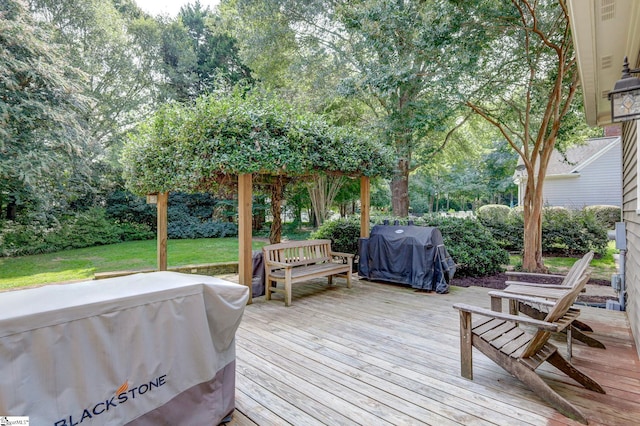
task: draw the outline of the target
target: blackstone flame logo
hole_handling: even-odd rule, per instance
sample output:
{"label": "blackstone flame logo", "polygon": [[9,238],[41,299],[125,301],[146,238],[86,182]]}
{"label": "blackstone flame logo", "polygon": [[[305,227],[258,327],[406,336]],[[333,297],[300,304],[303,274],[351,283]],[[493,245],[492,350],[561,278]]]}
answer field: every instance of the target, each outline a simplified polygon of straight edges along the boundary
{"label": "blackstone flame logo", "polygon": [[114,410],[126,403],[133,403],[136,398],[141,398],[146,394],[166,384],[167,380],[165,374],[135,387],[131,387],[129,381],[125,381],[115,392],[113,397],[96,403],[91,405],[80,412],[71,414],[55,422],[53,426],[76,426],[81,424],[86,421],[89,422],[96,417]]}

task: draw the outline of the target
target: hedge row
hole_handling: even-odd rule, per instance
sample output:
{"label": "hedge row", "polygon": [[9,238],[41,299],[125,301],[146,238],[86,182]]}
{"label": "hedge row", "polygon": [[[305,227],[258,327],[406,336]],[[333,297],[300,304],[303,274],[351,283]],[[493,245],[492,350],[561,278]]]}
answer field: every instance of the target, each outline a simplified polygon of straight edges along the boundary
{"label": "hedge row", "polygon": [[[498,246],[487,229],[475,220],[462,218],[429,216],[415,219],[414,224],[418,226],[436,226],[441,231],[446,248],[456,263],[456,276],[488,276],[504,271],[504,267],[509,263],[508,252]],[[313,234],[311,238],[324,238],[332,240],[332,250],[357,254],[360,231],[360,220],[357,218],[328,221]],[[383,220],[375,220],[372,225],[381,224]],[[407,220],[399,220],[400,224],[407,225]]]}
{"label": "hedge row", "polygon": [[95,208],[88,211],[74,215],[66,216],[59,220],[34,220],[26,224],[9,221],[0,224],[0,257],[18,256],[52,252],[70,249],[117,243],[127,241],[153,238],[155,234],[148,225],[135,223],[119,223],[107,217],[104,208]]}
{"label": "hedge row", "polygon": [[[571,210],[560,207],[544,207],[542,227],[542,247],[544,255],[555,255],[566,256],[581,255],[591,250],[598,254],[604,254],[608,243],[607,230],[613,229],[615,222],[620,220],[620,208],[613,206],[593,206],[580,210]],[[512,252],[521,252],[523,248],[524,220],[522,208],[511,208],[500,205],[487,205],[478,209],[477,214],[478,221],[486,227],[500,247]]]}

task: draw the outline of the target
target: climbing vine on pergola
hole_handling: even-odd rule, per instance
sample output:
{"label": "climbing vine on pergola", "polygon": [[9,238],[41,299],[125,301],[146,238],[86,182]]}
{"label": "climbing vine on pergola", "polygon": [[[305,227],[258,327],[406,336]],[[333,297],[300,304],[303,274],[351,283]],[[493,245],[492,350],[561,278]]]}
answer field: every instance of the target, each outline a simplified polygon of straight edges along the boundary
{"label": "climbing vine on pergola", "polygon": [[[331,126],[320,116],[299,111],[274,97],[236,93],[231,95],[202,97],[191,105],[172,103],[165,106],[132,133],[123,150],[122,160],[127,187],[137,194],[167,193],[171,191],[198,192],[212,191],[221,185],[237,182],[240,188],[242,178],[272,187],[272,199],[280,199],[283,183],[292,179],[311,179],[320,173],[362,177],[390,175],[393,165],[391,153],[368,134],[357,129]],[[243,229],[243,220],[247,220],[239,211],[240,239],[246,238],[247,229]],[[279,206],[271,206],[275,217],[279,217]],[[251,217],[249,207],[249,242]],[[365,190],[368,204],[368,186]]]}

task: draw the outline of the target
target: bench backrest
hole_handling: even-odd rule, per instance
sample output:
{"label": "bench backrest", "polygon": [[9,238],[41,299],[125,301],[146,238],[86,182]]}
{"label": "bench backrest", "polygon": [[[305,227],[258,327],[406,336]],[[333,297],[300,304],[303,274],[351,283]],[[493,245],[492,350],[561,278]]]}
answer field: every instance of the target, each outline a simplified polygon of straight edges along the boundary
{"label": "bench backrest", "polygon": [[312,264],[331,261],[331,240],[325,239],[320,240],[309,240],[291,241],[263,246],[263,254],[266,262],[277,262],[290,264],[294,266]]}

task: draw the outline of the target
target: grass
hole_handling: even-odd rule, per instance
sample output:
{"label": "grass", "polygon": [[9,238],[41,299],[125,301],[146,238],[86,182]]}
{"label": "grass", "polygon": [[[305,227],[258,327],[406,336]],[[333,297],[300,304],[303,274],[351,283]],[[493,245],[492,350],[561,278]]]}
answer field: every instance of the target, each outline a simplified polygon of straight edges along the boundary
{"label": "grass", "polygon": [[[70,250],[53,253],[12,258],[0,258],[0,290],[14,288],[77,280],[92,279],[95,273],[100,272],[152,269],[156,268],[156,240],[128,242],[117,244]],[[169,267],[208,263],[232,262],[238,260],[238,238],[216,238],[218,239],[169,240],[167,252]],[[613,255],[616,251],[614,242],[610,242],[607,252],[602,258],[592,260],[592,278],[609,280],[616,269]],[[551,273],[565,273],[573,264],[576,258],[545,257],[544,261]],[[511,256],[510,263],[515,266],[521,263],[521,257]],[[266,243],[254,241],[253,248],[258,249]],[[306,239],[298,236],[294,239]]]}
{"label": "grass", "polygon": [[[619,252],[615,247],[615,242],[610,240],[606,252],[602,257],[593,259],[590,265],[592,269],[591,279],[607,280],[611,280],[611,275],[617,273],[614,255]],[[549,273],[563,274],[568,271],[577,259],[572,257],[543,257],[544,263],[549,269]],[[521,256],[512,255],[510,258],[510,265],[514,266],[521,265],[522,261]]]}
{"label": "grass", "polygon": [[[0,289],[5,289],[76,280],[92,279],[94,273],[111,271],[153,269],[157,266],[156,240],[147,240],[77,249],[53,253],[12,258],[0,258]],[[238,260],[238,238],[216,238],[218,239],[169,240],[167,254],[169,267],[193,264],[232,262]],[[258,249],[265,243],[253,241],[253,248]]]}

